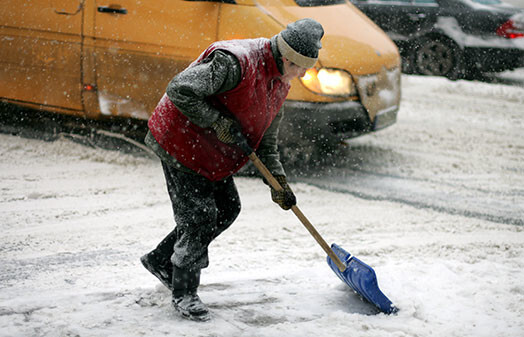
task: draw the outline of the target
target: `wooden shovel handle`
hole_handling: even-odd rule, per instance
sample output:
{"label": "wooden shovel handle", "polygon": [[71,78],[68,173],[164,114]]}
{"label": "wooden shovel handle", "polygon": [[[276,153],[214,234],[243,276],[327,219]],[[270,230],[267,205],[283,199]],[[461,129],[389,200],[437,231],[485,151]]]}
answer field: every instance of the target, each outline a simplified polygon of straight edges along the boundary
{"label": "wooden shovel handle", "polygon": [[[346,268],[345,264],[341,261],[317,231],[311,223],[296,205],[295,205],[291,207],[291,209],[306,228],[337,266],[340,271],[344,272]],[[261,173],[271,186],[277,191],[282,191],[283,189],[278,182],[254,152],[248,155],[255,166]]]}

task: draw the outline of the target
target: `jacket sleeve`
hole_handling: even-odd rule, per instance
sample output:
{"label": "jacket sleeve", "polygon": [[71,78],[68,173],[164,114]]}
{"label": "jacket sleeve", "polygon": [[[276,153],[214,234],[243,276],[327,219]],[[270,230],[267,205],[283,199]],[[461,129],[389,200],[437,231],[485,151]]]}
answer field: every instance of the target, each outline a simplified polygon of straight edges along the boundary
{"label": "jacket sleeve", "polygon": [[170,82],[166,90],[167,95],[176,107],[193,123],[203,128],[210,127],[212,123],[216,121],[221,113],[206,101],[206,97],[215,94],[227,91],[233,89],[240,81],[240,65],[237,59],[233,55],[218,49],[200,63],[187,68],[175,76]]}
{"label": "jacket sleeve", "polygon": [[265,165],[272,174],[276,176],[279,175],[286,176],[285,171],[281,163],[278,148],[278,132],[281,121],[283,117],[283,107],[277,115],[270,126],[266,131],[256,152],[260,159]]}

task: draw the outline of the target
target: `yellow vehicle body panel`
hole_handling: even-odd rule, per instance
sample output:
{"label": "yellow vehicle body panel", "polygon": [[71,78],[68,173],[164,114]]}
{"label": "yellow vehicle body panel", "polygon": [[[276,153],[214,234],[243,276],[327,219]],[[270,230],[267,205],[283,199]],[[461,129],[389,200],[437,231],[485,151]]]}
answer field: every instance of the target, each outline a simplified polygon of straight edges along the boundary
{"label": "yellow vehicle body panel", "polygon": [[[148,119],[170,80],[187,66],[213,41],[246,38],[270,37],[278,33],[290,23],[304,17],[314,18],[322,24],[325,30],[317,68],[323,67],[341,69],[351,74],[358,91],[349,97],[338,97],[318,94],[306,88],[298,79],[293,81],[288,101],[323,103],[355,101],[360,102],[367,108],[371,122],[384,107],[377,99],[376,89],[393,87],[399,83],[391,83],[391,70],[399,68],[400,58],[396,46],[381,30],[349,2],[331,6],[301,7],[292,0],[237,0],[236,4],[208,1],[163,0],[151,1],[122,0],[3,0],[0,9],[0,100],[47,110],[94,118],[113,116]],[[393,96],[398,110],[400,95],[399,88]]]}
{"label": "yellow vehicle body panel", "polygon": [[[121,116],[147,119],[153,110],[171,78],[186,67],[210,44],[217,39],[217,27],[219,4],[212,2],[199,2],[168,0],[145,1],[127,0],[110,1],[104,0],[95,0],[93,31],[86,35],[86,45],[94,57],[94,64],[96,75],[96,85],[100,110],[103,115]],[[127,10],[126,15],[98,11],[99,7],[120,8]]]}
{"label": "yellow vehicle body panel", "polygon": [[9,0],[3,0],[0,5],[0,97],[21,103],[26,102],[33,103],[43,107],[55,107],[75,111],[82,111],[81,96],[81,42],[82,24],[81,1],[52,0],[35,0],[31,1]]}

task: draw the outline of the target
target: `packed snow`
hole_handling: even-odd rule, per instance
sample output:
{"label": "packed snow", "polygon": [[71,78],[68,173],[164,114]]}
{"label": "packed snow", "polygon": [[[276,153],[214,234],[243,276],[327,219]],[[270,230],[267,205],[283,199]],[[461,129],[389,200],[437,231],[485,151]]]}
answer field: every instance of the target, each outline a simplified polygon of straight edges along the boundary
{"label": "packed snow", "polygon": [[[68,135],[51,142],[0,134],[0,229],[0,336],[228,336],[350,336],[354,337],[449,336],[523,337],[524,325],[524,235],[522,226],[407,204],[386,198],[369,198],[313,186],[296,177],[292,184],[301,209],[329,243],[335,242],[374,268],[382,291],[401,309],[396,315],[384,315],[363,301],[335,276],[326,263],[325,254],[291,212],[285,212],[271,202],[268,188],[257,178],[235,177],[244,208],[235,224],[210,246],[210,267],[203,271],[200,296],[210,307],[214,319],[203,323],[184,320],[172,310],[170,292],[142,267],[138,257],[152,249],[173,228],[172,212],[159,160],[144,153],[138,155],[81,145]],[[397,123],[388,129],[347,142],[351,145],[374,154],[356,162],[368,171],[409,176],[425,181],[449,179],[451,184],[491,192],[494,201],[507,190],[515,204],[504,204],[512,214],[524,214],[524,87],[461,81],[453,82],[440,78],[404,76],[402,85],[403,99]]]}

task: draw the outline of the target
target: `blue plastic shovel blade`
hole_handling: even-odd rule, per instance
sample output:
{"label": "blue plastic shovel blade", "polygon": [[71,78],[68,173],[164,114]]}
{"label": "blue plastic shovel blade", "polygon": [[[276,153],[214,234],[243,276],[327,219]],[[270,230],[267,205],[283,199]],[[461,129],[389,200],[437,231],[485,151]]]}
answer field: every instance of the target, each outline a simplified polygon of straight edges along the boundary
{"label": "blue plastic shovel blade", "polygon": [[333,243],[331,247],[333,251],[341,260],[345,264],[346,268],[345,272],[341,272],[332,259],[328,255],[327,260],[328,264],[335,273],[341,280],[352,288],[355,292],[368,301],[373,304],[383,312],[389,314],[397,312],[398,308],[394,306],[392,302],[385,296],[379,288],[377,278],[375,272],[371,267],[349,253],[335,243]]}

